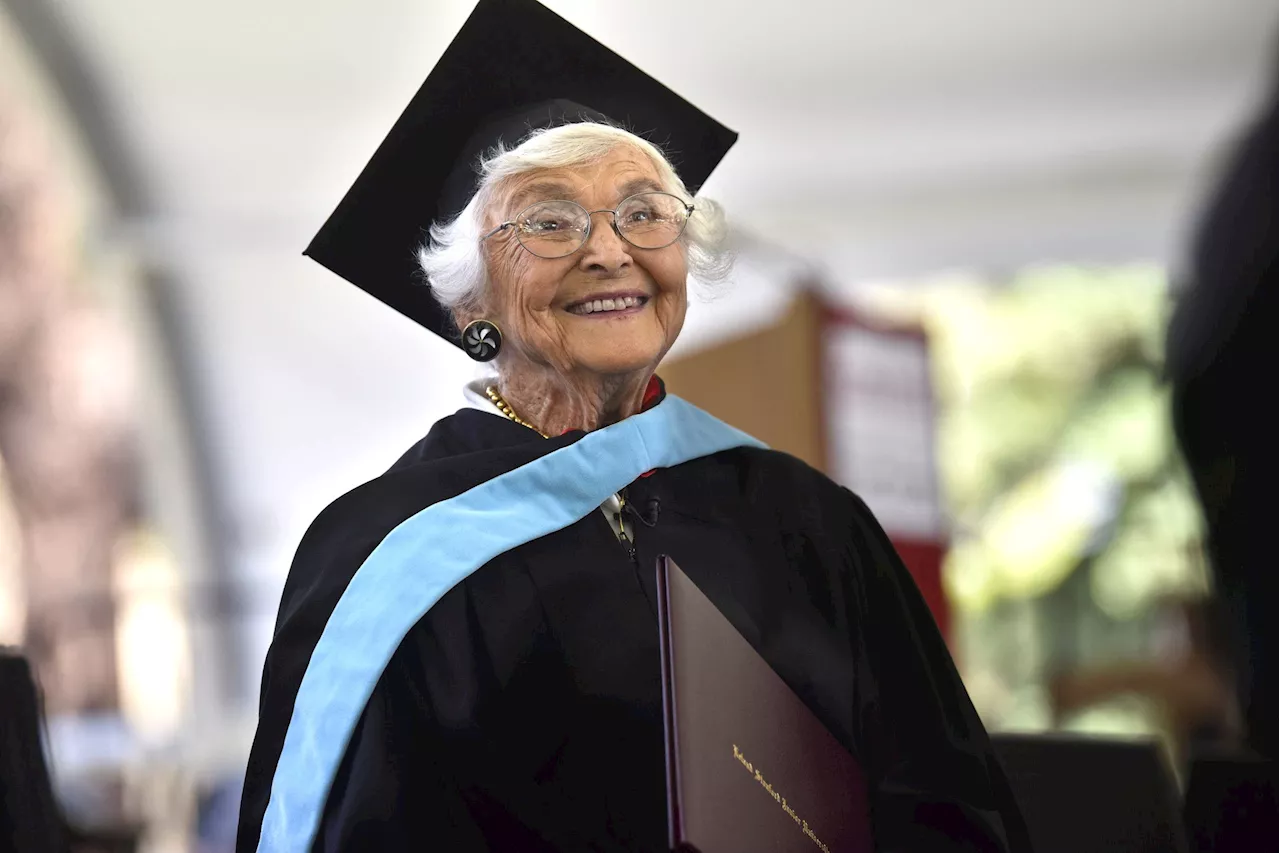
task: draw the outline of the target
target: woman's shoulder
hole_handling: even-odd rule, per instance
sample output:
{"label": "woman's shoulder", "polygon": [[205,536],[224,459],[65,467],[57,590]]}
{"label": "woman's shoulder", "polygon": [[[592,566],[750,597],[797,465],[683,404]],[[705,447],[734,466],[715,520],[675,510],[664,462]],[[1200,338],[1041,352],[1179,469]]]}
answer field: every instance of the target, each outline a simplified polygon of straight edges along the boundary
{"label": "woman's shoulder", "polygon": [[833,480],[823,472],[804,460],[785,452],[764,447],[742,446],[715,455],[722,464],[728,464],[738,469],[744,486],[766,487],[825,502],[857,500],[853,493]]}
{"label": "woman's shoulder", "polygon": [[881,535],[880,526],[873,513],[861,497],[806,461],[785,452],[766,448],[746,446],[717,453],[708,460],[710,464],[728,468],[743,499],[753,506],[772,508],[772,514],[781,525],[799,532],[814,530],[856,532],[861,537]]}

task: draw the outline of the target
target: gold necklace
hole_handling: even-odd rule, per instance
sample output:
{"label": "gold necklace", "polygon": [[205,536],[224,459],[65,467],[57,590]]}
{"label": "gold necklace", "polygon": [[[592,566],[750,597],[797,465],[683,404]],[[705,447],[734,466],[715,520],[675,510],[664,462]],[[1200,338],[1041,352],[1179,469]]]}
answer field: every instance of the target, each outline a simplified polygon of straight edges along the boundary
{"label": "gold necklace", "polygon": [[548,437],[533,425],[520,418],[494,386],[487,386],[485,389],[486,394],[490,400],[500,412],[514,422],[536,432],[545,438]]}

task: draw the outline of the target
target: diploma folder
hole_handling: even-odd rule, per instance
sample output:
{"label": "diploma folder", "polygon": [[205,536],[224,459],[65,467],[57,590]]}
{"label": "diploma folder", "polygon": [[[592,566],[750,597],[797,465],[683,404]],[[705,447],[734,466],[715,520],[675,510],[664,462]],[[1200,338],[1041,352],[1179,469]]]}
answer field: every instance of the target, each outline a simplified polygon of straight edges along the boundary
{"label": "diploma folder", "polygon": [[865,779],[857,760],[845,749],[729,621],[669,557],[658,559],[657,581],[666,747],[669,837],[672,850],[705,853],[867,853],[873,849]]}

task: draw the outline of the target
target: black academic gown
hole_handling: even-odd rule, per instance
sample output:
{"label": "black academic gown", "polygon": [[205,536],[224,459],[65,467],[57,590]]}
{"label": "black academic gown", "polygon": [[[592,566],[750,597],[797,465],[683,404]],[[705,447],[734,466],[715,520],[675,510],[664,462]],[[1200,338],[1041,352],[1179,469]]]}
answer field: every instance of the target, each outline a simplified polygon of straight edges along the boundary
{"label": "black academic gown", "polygon": [[[869,777],[877,848],[884,851],[1021,850],[1025,835],[984,730],[920,594],[865,504],[815,470],[784,453],[740,447],[653,472],[628,486],[627,500],[647,517],[635,519],[634,554],[618,539],[601,511],[490,561],[447,593],[406,636],[374,689],[335,776],[313,850],[329,851],[661,851],[666,840],[663,724],[654,569],[658,555],[671,555],[861,763]],[[577,440],[582,432],[549,440],[500,417],[470,408],[443,419],[387,473],[338,500],[321,514],[303,539],[285,586],[275,636],[264,668],[260,721],[246,776],[237,851],[254,851],[296,693],[320,632],[353,573],[390,529],[416,512]]]}

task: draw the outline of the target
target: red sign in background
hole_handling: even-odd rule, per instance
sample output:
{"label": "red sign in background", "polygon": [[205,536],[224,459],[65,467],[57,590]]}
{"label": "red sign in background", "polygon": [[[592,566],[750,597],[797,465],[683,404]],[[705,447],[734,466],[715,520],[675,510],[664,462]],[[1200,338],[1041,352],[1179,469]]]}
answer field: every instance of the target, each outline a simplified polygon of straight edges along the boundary
{"label": "red sign in background", "polygon": [[875,514],[920,590],[944,637],[949,637],[950,615],[941,574],[947,539],[937,480],[935,451],[936,419],[927,339],[922,329],[884,325],[851,309],[826,306],[822,312],[823,380],[828,473],[859,495]]}

